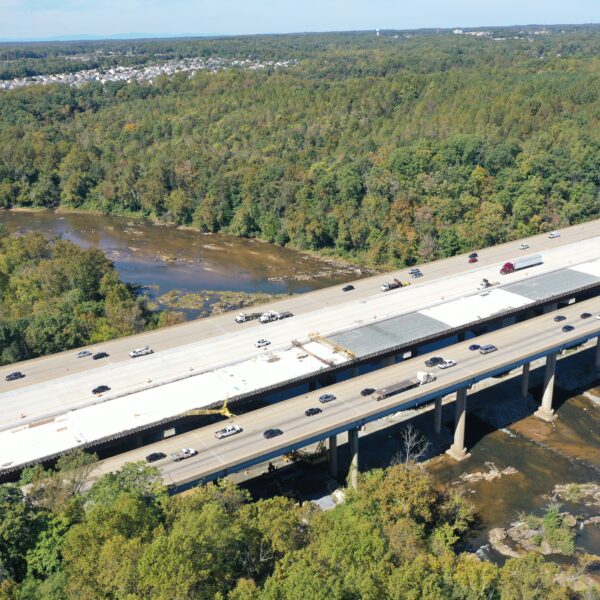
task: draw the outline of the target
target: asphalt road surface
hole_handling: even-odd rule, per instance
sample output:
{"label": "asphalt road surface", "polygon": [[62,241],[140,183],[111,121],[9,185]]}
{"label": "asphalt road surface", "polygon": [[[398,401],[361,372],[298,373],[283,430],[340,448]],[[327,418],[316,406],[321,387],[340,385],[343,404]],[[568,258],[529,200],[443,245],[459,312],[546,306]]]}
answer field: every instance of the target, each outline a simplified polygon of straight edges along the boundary
{"label": "asphalt road surface", "polygon": [[[183,484],[221,471],[226,468],[234,470],[236,466],[319,435],[326,437],[328,432],[363,419],[372,420],[385,408],[398,406],[419,396],[472,380],[476,376],[523,361],[536,354],[545,352],[559,345],[572,343],[583,337],[594,337],[600,335],[600,299],[596,298],[482,336],[443,349],[435,353],[457,362],[457,366],[445,370],[425,368],[424,361],[429,357],[423,356],[359,377],[258,410],[237,417],[231,421],[243,428],[241,433],[222,440],[215,439],[215,431],[225,426],[226,422],[206,427],[100,462],[92,477],[117,470],[125,463],[141,460],[151,452],[163,452],[168,455],[184,447],[196,448],[198,455],[180,462],[173,462],[168,458],[154,463],[161,471],[165,483]],[[368,387],[379,389],[415,376],[420,369],[435,373],[438,380],[378,402],[372,396],[362,397],[359,390]],[[472,343],[497,345],[498,351],[485,355],[468,349]],[[263,432],[271,427],[283,430],[283,435],[269,440],[263,438]],[[336,400],[326,404],[320,404],[317,397],[325,392],[335,394]],[[319,407],[324,412],[310,417],[305,416],[304,411],[311,407]],[[573,332],[562,332],[564,325],[574,325]],[[558,313],[567,319],[558,323],[553,320]],[[592,312],[592,318],[581,319],[582,312]]]}

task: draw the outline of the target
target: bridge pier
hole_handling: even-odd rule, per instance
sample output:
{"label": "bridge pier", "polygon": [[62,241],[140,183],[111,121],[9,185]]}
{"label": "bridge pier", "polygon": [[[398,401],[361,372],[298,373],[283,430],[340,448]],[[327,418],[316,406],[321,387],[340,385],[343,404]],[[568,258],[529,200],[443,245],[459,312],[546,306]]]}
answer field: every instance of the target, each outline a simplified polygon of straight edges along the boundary
{"label": "bridge pier", "polygon": [[435,399],[434,416],[434,434],[441,434],[442,416],[442,398],[440,397]]}
{"label": "bridge pier", "polygon": [[358,366],[354,366],[350,368],[349,373],[350,373],[350,377],[358,377],[359,375],[359,368]]}
{"label": "bridge pier", "polygon": [[359,460],[359,439],[358,437],[359,429],[356,428],[348,430],[348,440],[350,452],[350,459],[351,459],[348,476],[348,486],[356,490],[358,486]]}
{"label": "bridge pier", "polygon": [[536,417],[549,422],[554,420],[557,418],[552,407],[554,385],[557,353],[552,353],[547,356],[543,389],[542,403],[539,409],[534,413]]}
{"label": "bridge pier", "polygon": [[465,331],[460,331],[457,335],[457,339],[458,343],[461,343],[465,341],[465,337],[466,333]]}
{"label": "bridge pier", "polygon": [[516,316],[511,316],[504,319],[503,320],[503,324],[502,322],[503,327],[505,327],[513,325],[516,323]]}
{"label": "bridge pier", "polygon": [[386,367],[391,366],[395,364],[395,356],[388,356],[381,359],[381,361],[382,367]]}
{"label": "bridge pier", "polygon": [[521,398],[528,399],[529,383],[530,367],[530,363],[524,363],[523,366],[521,382]]}
{"label": "bridge pier", "polygon": [[316,386],[317,384],[315,380],[312,380],[308,382],[308,391],[311,392],[316,390]]}
{"label": "bridge pier", "polygon": [[456,394],[456,409],[455,426],[454,441],[450,448],[445,452],[457,461],[462,461],[472,456],[467,451],[464,441],[465,439],[466,413],[467,388],[460,388]]}
{"label": "bridge pier", "polygon": [[333,435],[328,438],[328,449],[329,473],[332,478],[337,479],[339,475],[338,468],[338,457],[337,440],[337,436]]}
{"label": "bridge pier", "polygon": [[600,337],[598,337],[597,340],[596,344],[595,361],[595,369],[600,372]]}
{"label": "bridge pier", "polygon": [[550,312],[556,311],[558,308],[558,303],[550,303],[552,304],[545,305],[543,308],[543,314],[546,314]]}

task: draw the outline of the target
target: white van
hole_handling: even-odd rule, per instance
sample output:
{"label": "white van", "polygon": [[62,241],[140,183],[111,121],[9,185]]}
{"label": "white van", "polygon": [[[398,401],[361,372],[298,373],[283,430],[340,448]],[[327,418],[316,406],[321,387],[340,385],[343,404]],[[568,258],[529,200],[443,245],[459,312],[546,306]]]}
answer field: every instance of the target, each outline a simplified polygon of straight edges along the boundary
{"label": "white van", "polygon": [[150,354],[154,353],[153,352],[153,351],[149,346],[145,346],[145,347],[135,349],[130,352],[129,355],[132,358],[134,358]]}
{"label": "white van", "polygon": [[548,237],[551,239],[557,238],[560,237],[560,232],[556,231],[554,231],[550,233]]}

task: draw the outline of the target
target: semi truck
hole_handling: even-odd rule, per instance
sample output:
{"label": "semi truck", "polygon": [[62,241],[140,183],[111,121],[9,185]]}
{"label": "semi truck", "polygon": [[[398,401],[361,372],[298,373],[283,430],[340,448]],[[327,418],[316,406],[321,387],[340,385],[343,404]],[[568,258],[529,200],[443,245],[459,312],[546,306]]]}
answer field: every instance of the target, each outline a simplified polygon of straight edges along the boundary
{"label": "semi truck", "polygon": [[518,270],[524,269],[530,267],[539,265],[543,263],[542,256],[537,254],[511,260],[507,262],[502,266],[500,270],[500,274],[509,274],[514,272]]}
{"label": "semi truck", "polygon": [[242,323],[260,318],[262,313],[255,312],[257,313],[240,313],[235,317],[235,321],[238,323]]}
{"label": "semi truck", "polygon": [[402,282],[397,279],[395,279],[391,282],[386,282],[382,284],[381,289],[381,290],[385,292],[394,289],[405,287],[411,284],[408,282]]}
{"label": "semi truck", "polygon": [[418,387],[425,384],[436,380],[436,376],[432,372],[418,371],[415,378],[402,381],[396,384],[377,390],[374,394],[375,399],[379,401],[398,394]]}
{"label": "semi truck", "polygon": [[259,322],[264,324],[265,323],[274,322],[272,321],[280,320],[294,316],[290,311],[276,312],[278,311],[269,311],[262,314],[259,318]]}

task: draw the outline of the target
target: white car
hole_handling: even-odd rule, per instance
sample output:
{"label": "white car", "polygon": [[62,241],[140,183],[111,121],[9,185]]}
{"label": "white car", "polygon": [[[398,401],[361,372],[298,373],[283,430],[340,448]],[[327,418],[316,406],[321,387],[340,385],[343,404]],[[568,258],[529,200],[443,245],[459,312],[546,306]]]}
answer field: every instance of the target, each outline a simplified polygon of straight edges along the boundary
{"label": "white car", "polygon": [[222,439],[236,434],[242,432],[242,428],[240,426],[233,424],[229,424],[224,428],[215,432],[216,439]]}
{"label": "white car", "polygon": [[92,352],[85,350],[83,351],[81,351],[76,354],[76,358],[81,358],[89,356],[93,355],[92,354]]}
{"label": "white car", "polygon": [[549,232],[551,233],[547,236],[551,239],[557,238],[560,237],[560,232],[556,231],[552,231],[554,232]]}
{"label": "white car", "polygon": [[267,346],[271,344],[271,342],[265,339],[260,339],[255,343],[255,347],[258,348],[266,347]]}
{"label": "white car", "polygon": [[525,243],[521,243],[519,247],[520,250],[525,250],[529,249],[529,245]]}
{"label": "white car", "polygon": [[456,366],[457,362],[451,359],[447,359],[437,365],[441,369],[446,369],[451,367]]}
{"label": "white car", "polygon": [[129,355],[131,358],[135,358],[141,356],[147,355],[153,353],[153,351],[149,346],[145,346],[145,347],[135,349],[130,352]]}

